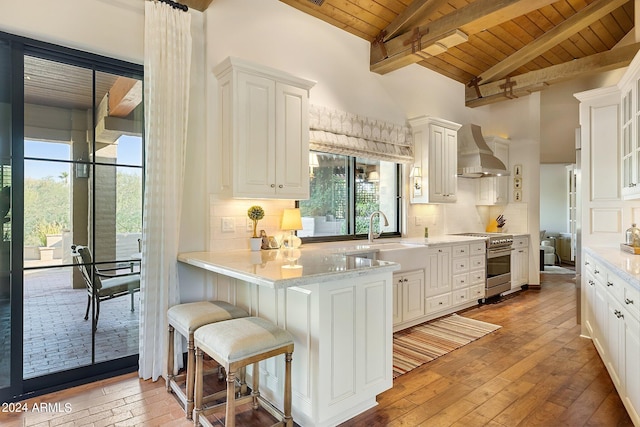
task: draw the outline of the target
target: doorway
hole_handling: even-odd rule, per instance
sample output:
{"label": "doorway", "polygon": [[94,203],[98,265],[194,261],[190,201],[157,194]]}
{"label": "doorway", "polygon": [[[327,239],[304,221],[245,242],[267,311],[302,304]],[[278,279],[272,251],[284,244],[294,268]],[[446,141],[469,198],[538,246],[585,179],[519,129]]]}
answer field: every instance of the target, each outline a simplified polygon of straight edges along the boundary
{"label": "doorway", "polygon": [[2,292],[0,296],[0,318],[3,335],[9,337],[2,349],[2,359],[11,374],[0,378],[0,395],[6,401],[87,381],[91,379],[137,368],[139,293],[102,301],[98,318],[97,291],[89,287],[76,264],[79,259],[72,248],[77,245],[85,246],[93,256],[86,269],[93,275],[99,269],[108,269],[113,274],[139,274],[144,164],[142,89],[142,67],[0,33],[0,56],[9,69],[0,76],[0,85],[9,93],[0,100],[8,107],[0,109],[2,164],[2,191],[10,194],[10,209],[4,218],[3,236],[10,249],[2,253]]}

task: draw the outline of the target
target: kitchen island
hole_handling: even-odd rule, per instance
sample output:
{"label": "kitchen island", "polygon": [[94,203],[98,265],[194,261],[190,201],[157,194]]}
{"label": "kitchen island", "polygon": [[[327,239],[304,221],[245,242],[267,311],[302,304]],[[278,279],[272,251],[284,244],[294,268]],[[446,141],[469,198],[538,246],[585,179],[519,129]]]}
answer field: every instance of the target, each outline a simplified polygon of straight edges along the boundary
{"label": "kitchen island", "polygon": [[[214,273],[211,280],[216,299],[224,300],[243,308],[253,315],[265,318],[286,329],[294,336],[295,347],[292,366],[293,412],[294,421],[303,426],[332,426],[347,420],[377,404],[375,396],[392,387],[392,275],[399,267],[397,263],[374,260],[323,249],[305,248],[299,249],[183,253],[178,256],[179,261]],[[273,404],[282,408],[284,361],[281,357],[261,362],[260,377],[260,392]]]}

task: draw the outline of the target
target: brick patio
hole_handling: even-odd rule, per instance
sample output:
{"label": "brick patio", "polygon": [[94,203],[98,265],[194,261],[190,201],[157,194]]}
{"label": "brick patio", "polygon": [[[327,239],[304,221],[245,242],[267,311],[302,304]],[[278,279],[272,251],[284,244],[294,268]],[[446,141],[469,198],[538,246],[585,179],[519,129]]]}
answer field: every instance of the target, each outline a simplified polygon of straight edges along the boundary
{"label": "brick patio", "polygon": [[[24,358],[23,369],[24,379],[91,364],[91,320],[85,321],[84,317],[87,301],[87,293],[85,289],[72,289],[71,282],[72,268],[68,267],[27,271],[24,277]],[[139,294],[134,294],[135,312],[130,312],[130,297],[126,296],[102,302],[100,316],[95,338],[95,361],[98,362],[138,353],[138,334]]]}

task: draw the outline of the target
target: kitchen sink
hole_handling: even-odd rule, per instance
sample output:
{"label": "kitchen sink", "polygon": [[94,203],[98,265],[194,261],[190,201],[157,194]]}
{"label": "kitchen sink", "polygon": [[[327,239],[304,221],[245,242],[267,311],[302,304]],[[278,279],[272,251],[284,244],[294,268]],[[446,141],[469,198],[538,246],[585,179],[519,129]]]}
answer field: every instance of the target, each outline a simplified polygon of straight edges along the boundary
{"label": "kitchen sink", "polygon": [[423,269],[427,266],[428,251],[429,249],[425,246],[417,244],[391,243],[385,245],[381,245],[377,254],[377,259],[385,261],[390,261],[395,262],[401,265],[401,271],[406,271]]}

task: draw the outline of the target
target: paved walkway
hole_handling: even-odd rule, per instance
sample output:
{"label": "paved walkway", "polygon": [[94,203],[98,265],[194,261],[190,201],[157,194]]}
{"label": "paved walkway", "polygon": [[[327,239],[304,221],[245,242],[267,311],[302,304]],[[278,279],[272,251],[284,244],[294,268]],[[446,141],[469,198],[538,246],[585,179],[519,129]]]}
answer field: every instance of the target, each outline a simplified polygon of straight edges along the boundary
{"label": "paved walkway", "polygon": [[[91,364],[92,349],[91,320],[85,321],[84,317],[87,301],[87,293],[85,289],[71,289],[72,267],[24,272],[24,359],[23,368],[24,378],[31,378],[50,373]],[[130,312],[130,297],[126,296],[102,302],[99,322],[95,338],[95,361],[98,362],[138,353],[138,332],[139,294],[134,294],[135,312]],[[5,326],[6,309],[0,308],[0,323]],[[7,340],[3,340],[3,345],[1,351],[5,350]],[[6,372],[3,368],[0,372]]]}

